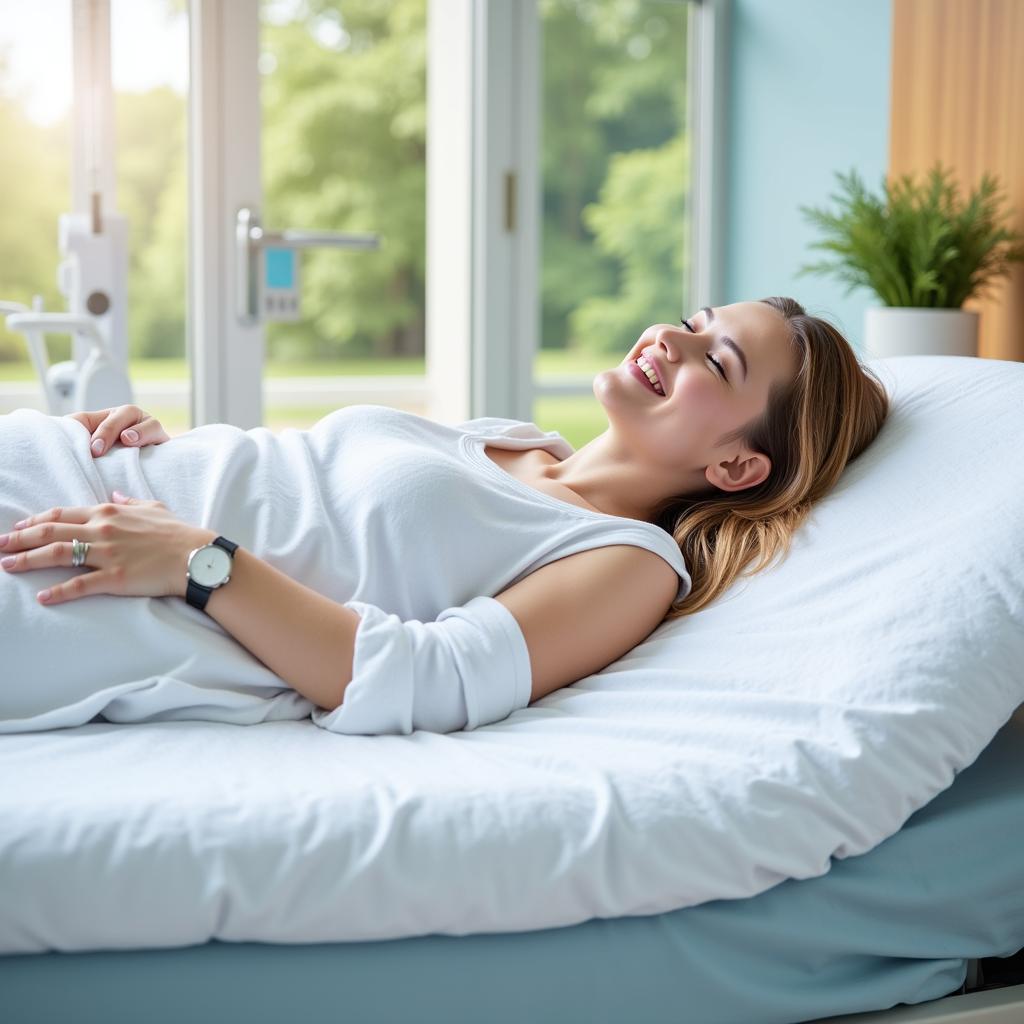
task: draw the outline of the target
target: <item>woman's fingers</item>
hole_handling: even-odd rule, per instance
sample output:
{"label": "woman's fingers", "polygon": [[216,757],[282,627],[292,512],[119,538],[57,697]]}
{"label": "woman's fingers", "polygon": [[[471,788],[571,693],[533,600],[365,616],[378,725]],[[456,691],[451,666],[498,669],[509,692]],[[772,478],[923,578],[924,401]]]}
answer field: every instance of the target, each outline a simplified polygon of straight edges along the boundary
{"label": "woman's fingers", "polygon": [[[69,523],[74,524],[83,524],[88,522],[96,506],[88,507],[56,507],[28,517],[13,524],[12,529],[16,531],[40,524]],[[0,546],[14,538],[16,533],[0,538]],[[113,507],[113,502],[107,504]]]}
{"label": "woman's fingers", "polygon": [[[12,573],[52,567],[72,566],[73,543],[66,535],[78,531],[90,519],[89,510],[74,508],[55,509],[23,521],[24,526],[0,537],[0,566],[5,572]],[[106,584],[105,578],[101,581],[91,579],[80,584],[72,580],[52,589],[55,596],[59,590],[63,596],[85,596],[90,593],[103,592],[98,586]],[[50,521],[41,521],[45,516]],[[46,600],[53,600],[49,594]]]}
{"label": "woman's fingers", "polygon": [[120,432],[120,441],[129,446],[141,447],[163,443],[170,440],[170,436],[159,421],[153,417],[143,414],[143,418]]}
{"label": "woman's fingers", "polygon": [[[43,603],[54,604],[87,596],[112,592],[110,584],[117,580],[117,572],[94,569],[75,576],[38,593],[37,598]],[[9,573],[14,573],[53,567],[72,567],[73,541],[59,541],[16,554],[0,556],[0,568]],[[92,543],[89,548],[96,548],[96,544]]]}
{"label": "woman's fingers", "polygon": [[95,458],[104,454],[119,440],[125,445],[139,447],[162,443],[171,439],[157,420],[135,405],[122,405],[115,408],[88,413],[73,414],[73,418],[86,425],[92,435],[90,448]]}
{"label": "woman's fingers", "polygon": [[[73,508],[56,508],[23,521],[25,526],[0,537],[0,568],[9,573],[16,573],[52,567],[73,567],[73,539],[67,536],[81,531],[81,526],[90,520],[93,509]],[[93,571],[76,576],[39,593],[37,597],[42,603],[53,604],[90,595],[110,592],[108,583],[117,573]],[[90,548],[107,547],[103,542],[91,542]]]}
{"label": "woman's fingers", "polygon": [[70,414],[66,414],[66,418],[71,418],[82,424],[91,434],[107,416],[111,412],[111,408],[93,411],[86,411]]}
{"label": "woman's fingers", "polygon": [[2,548],[3,556],[0,560],[0,567],[9,572],[13,572],[55,567],[72,567],[72,540],[62,540],[40,546],[32,546],[27,550],[14,548],[8,553],[9,545]]}
{"label": "woman's fingers", "polygon": [[[15,523],[10,533],[0,535],[0,566],[8,571],[65,564],[59,560],[59,552],[55,550],[61,546],[57,542],[64,539],[64,532],[74,526],[80,526],[87,523],[91,517],[92,509],[77,507],[65,507],[48,510]],[[48,555],[37,555],[42,545],[48,545],[42,551],[51,551]],[[66,548],[70,553],[70,540]],[[70,554],[66,564],[70,565]]]}
{"label": "woman's fingers", "polygon": [[107,415],[94,429],[90,447],[94,456],[100,456],[110,449],[118,439],[127,444],[132,439],[124,433],[130,429],[138,430],[137,425],[146,418],[146,413],[135,405],[123,405],[107,411]]}

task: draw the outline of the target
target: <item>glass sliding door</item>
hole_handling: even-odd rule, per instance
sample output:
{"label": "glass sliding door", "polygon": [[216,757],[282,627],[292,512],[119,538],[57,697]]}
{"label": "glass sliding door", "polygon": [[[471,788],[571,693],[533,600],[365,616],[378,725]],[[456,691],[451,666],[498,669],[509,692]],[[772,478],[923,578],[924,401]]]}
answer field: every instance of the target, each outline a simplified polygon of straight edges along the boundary
{"label": "glass sliding door", "polygon": [[296,264],[301,284],[301,307],[293,319],[265,324],[264,421],[267,428],[307,427],[333,409],[352,404],[384,404],[425,415],[427,406],[425,352],[426,63],[426,0],[260,0],[260,63],[262,142],[263,227],[268,231],[305,230],[381,236],[378,249],[312,248],[299,252]]}
{"label": "glass sliding door", "polygon": [[689,0],[637,0],[629,4],[581,0],[538,0],[542,35],[542,181],[541,342],[535,365],[534,420],[547,429],[557,429],[577,448],[604,430],[608,424],[590,388],[595,374],[617,363],[650,323],[678,321],[692,300],[685,293],[689,275],[691,160],[688,42],[698,6]]}

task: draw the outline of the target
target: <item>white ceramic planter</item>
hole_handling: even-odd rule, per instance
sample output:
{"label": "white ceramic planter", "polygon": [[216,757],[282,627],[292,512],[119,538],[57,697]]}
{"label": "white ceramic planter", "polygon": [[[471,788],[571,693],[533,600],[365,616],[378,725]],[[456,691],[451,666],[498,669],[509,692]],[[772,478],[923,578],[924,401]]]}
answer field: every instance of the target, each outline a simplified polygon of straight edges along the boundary
{"label": "white ceramic planter", "polygon": [[938,309],[914,307],[870,307],[865,310],[864,327],[865,358],[886,358],[892,356],[931,355],[977,356],[978,342],[979,312],[960,309]]}

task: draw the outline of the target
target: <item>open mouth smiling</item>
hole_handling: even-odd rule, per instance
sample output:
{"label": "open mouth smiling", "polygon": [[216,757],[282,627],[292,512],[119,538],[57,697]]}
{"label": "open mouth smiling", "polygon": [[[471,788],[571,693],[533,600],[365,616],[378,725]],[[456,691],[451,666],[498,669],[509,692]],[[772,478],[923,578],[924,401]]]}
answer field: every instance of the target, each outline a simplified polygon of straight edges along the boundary
{"label": "open mouth smiling", "polygon": [[637,368],[642,379],[656,393],[663,397],[665,396],[664,388],[658,376],[657,371],[645,356],[641,355],[631,364]]}

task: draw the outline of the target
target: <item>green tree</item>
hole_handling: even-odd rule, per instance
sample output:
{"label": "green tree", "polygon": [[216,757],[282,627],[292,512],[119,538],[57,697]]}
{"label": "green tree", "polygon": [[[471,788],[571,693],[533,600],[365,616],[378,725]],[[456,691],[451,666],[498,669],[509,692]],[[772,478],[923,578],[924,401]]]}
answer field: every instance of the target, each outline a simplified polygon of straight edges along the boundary
{"label": "green tree", "polygon": [[653,320],[677,314],[682,301],[683,217],[689,174],[685,160],[687,4],[649,0],[540,0],[543,36],[543,174],[544,202],[542,296],[543,347],[581,347],[594,351],[618,351]]}
{"label": "green tree", "polygon": [[619,271],[617,289],[609,294],[591,294],[569,317],[572,336],[579,339],[581,347],[590,351],[616,352],[631,344],[651,322],[663,322],[679,314],[684,276],[688,264],[685,247],[687,139],[679,135],[660,147],[614,155],[598,202],[584,208],[583,220],[594,233],[596,248],[618,262]]}
{"label": "green tree", "polygon": [[263,77],[265,225],[382,235],[379,250],[319,250],[303,254],[304,323],[272,326],[267,339],[271,351],[287,342],[289,354],[332,356],[346,354],[421,355],[425,348],[426,62],[426,0],[347,0],[343,3],[311,2],[300,4],[294,21],[264,24],[263,47],[274,68]]}

